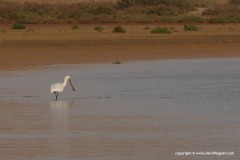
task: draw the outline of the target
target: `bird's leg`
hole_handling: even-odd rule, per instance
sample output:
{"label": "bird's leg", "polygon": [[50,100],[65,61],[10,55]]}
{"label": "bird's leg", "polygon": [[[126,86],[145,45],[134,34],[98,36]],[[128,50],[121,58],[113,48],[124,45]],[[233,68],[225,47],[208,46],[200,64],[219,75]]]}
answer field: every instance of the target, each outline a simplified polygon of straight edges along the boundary
{"label": "bird's leg", "polygon": [[56,100],[57,102],[58,92],[53,92],[55,93]]}

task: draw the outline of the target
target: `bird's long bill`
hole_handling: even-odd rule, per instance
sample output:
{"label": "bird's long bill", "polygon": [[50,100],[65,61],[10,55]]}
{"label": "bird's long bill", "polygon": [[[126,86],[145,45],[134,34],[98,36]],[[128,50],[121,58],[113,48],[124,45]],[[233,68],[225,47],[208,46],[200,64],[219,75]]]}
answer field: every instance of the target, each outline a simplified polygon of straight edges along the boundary
{"label": "bird's long bill", "polygon": [[74,88],[72,83],[70,79],[69,81],[70,83],[73,91],[75,91],[75,88]]}

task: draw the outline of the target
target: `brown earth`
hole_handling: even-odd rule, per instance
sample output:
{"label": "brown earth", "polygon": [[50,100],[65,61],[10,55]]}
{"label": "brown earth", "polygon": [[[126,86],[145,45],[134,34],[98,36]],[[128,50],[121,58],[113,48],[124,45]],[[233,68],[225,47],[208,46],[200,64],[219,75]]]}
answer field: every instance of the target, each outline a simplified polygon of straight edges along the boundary
{"label": "brown earth", "polygon": [[121,25],[128,31],[125,33],[111,33],[115,24],[105,24],[100,26],[105,29],[101,32],[94,31],[94,27],[100,25],[79,25],[79,29],[72,29],[73,24],[67,25],[28,25],[26,30],[11,30],[9,25],[0,26],[0,70],[25,69],[42,65],[61,64],[96,63],[110,63],[117,61],[141,60],[175,58],[191,58],[214,57],[240,57],[240,28],[238,24],[218,25],[199,25],[200,30],[196,31],[183,31],[183,25],[160,25],[167,26],[172,29],[172,33],[167,35],[150,33],[151,30],[160,24],[135,24]]}
{"label": "brown earth", "polygon": [[49,1],[45,0],[9,0],[7,1],[21,3],[29,2],[44,3],[74,3],[89,2],[115,2],[118,0],[53,0]]}
{"label": "brown earth", "polygon": [[[8,0],[8,1],[12,2],[16,2],[20,3],[19,2],[21,3],[28,2],[49,3],[72,3],[87,2],[115,2],[119,0],[53,0],[49,1],[45,0],[38,1],[40,0]],[[208,0],[209,2],[214,1],[216,1],[218,3],[225,3],[229,1],[227,0]],[[199,0],[202,1],[207,1],[205,0]]]}

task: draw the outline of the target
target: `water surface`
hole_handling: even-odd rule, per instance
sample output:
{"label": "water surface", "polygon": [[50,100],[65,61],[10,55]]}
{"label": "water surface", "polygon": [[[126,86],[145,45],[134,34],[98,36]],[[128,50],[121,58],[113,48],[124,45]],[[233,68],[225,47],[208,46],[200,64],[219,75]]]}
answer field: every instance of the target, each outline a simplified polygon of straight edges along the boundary
{"label": "water surface", "polygon": [[[240,76],[240,59],[226,59],[171,60],[130,62],[119,65],[107,64],[77,65],[56,65],[36,70],[8,72],[1,72],[0,87],[0,159],[48,159],[59,160],[63,159],[104,160],[122,160],[191,159],[235,159],[239,157],[240,139],[240,120],[239,116],[240,88],[239,84]],[[70,75],[77,92],[72,91],[70,86],[66,87],[63,93],[59,94],[59,100],[55,101],[54,95],[50,95],[50,84],[57,82],[62,82],[65,75]],[[175,153],[184,151],[204,152],[211,151],[235,152],[235,156],[176,156]]]}

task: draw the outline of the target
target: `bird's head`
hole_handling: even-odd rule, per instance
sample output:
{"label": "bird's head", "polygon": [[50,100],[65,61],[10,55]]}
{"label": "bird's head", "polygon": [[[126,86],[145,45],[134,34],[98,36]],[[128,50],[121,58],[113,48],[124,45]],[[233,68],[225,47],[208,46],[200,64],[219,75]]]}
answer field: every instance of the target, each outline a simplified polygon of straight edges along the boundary
{"label": "bird's head", "polygon": [[63,79],[67,80],[71,79],[70,76],[67,76]]}
{"label": "bird's head", "polygon": [[70,76],[66,76],[64,79],[64,80],[69,81],[69,82],[71,86],[73,91],[75,91],[75,89],[71,81],[71,80]]}

